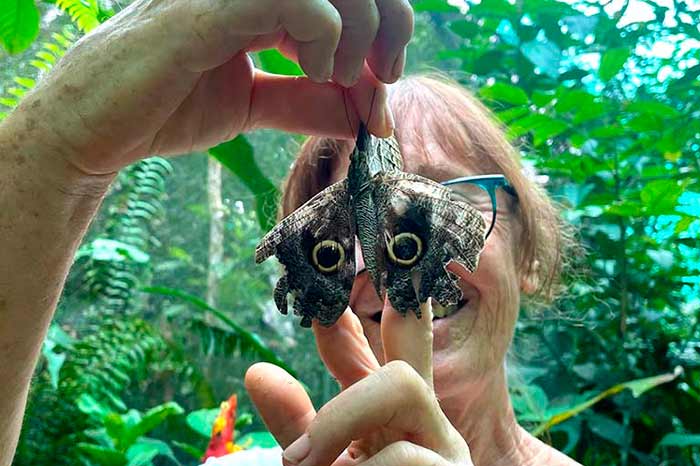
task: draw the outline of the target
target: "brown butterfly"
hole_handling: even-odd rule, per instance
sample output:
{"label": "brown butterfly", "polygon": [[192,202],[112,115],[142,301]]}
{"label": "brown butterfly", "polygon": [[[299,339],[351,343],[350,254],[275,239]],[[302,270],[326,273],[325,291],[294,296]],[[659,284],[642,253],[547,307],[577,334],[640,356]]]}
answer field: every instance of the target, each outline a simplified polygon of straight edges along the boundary
{"label": "brown butterfly", "polygon": [[419,304],[431,297],[444,307],[456,305],[462,296],[455,276],[446,269],[447,263],[454,259],[472,273],[476,269],[479,254],[483,247],[485,223],[481,214],[468,204],[453,197],[449,189],[429,179],[402,171],[402,160],[397,141],[393,138],[380,139],[370,135],[365,126],[361,124],[346,178],[320,192],[274,227],[262,240],[256,249],[255,259],[258,264],[274,254],[286,268],[275,288],[274,297],[278,310],[287,314],[287,294],[293,294],[295,314],[302,316],[301,325],[308,328],[315,317],[321,325],[332,326],[347,307],[355,275],[355,242],[358,238],[365,264],[380,297],[386,292],[393,307],[404,315],[410,310],[420,317]]}

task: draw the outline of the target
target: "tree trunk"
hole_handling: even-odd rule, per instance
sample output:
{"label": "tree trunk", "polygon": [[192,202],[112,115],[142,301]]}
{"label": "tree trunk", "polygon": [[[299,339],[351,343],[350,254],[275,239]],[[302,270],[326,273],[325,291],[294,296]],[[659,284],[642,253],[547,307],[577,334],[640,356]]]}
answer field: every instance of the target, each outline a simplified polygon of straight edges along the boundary
{"label": "tree trunk", "polygon": [[223,259],[224,241],[224,209],[221,192],[222,182],[222,173],[220,163],[213,158],[209,158],[208,163],[208,201],[210,217],[210,226],[208,271],[206,301],[211,307],[216,307],[218,299],[219,281],[219,275],[218,270]]}

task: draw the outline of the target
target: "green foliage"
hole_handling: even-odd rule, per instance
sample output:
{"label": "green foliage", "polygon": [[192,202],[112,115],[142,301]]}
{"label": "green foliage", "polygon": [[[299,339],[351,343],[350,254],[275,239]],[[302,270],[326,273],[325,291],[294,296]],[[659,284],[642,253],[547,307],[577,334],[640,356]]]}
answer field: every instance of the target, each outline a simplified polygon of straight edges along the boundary
{"label": "green foliage", "polygon": [[[51,34],[52,41],[42,42],[41,47],[34,53],[34,57],[29,60],[29,64],[39,72],[45,72],[51,69],[57,60],[64,55],[67,50],[76,39],[73,26],[65,26],[60,33],[56,32]],[[5,90],[4,96],[0,94],[0,105],[11,109],[15,107],[27,91],[34,87],[36,79],[29,77],[18,75],[12,78],[13,84]],[[0,120],[4,117],[5,113],[0,112]]]}
{"label": "green foliage", "polygon": [[266,231],[271,229],[276,224],[276,207],[279,194],[276,187],[269,180],[260,169],[254,159],[254,153],[252,145],[241,135],[230,141],[209,149],[209,153],[239,178],[254,195],[256,200],[256,211],[261,228]]}
{"label": "green foliage", "polygon": [[159,405],[143,413],[133,409],[123,413],[111,411],[86,394],[82,394],[78,404],[83,413],[94,418],[97,422],[99,427],[89,431],[88,435],[93,442],[81,442],[77,444],[77,448],[86,462],[105,466],[118,465],[130,466],[143,465],[153,465],[153,459],[157,456],[161,455],[169,459],[176,464],[180,464],[169,445],[162,441],[146,437],[146,435],[166,421],[169,417],[183,414],[184,410],[176,403],[170,402]]}
{"label": "green foliage", "polygon": [[5,0],[0,10],[0,43],[9,54],[16,54],[22,52],[34,41],[39,32],[39,27],[40,13],[33,0]]}
{"label": "green foliage", "polygon": [[[563,205],[565,218],[577,227],[586,252],[570,259],[584,270],[567,277],[566,294],[554,307],[520,318],[513,350],[511,393],[519,420],[548,441],[586,465],[700,464],[700,323],[698,317],[700,289],[700,162],[697,155],[700,144],[700,54],[691,39],[700,40],[694,2],[642,2],[652,16],[629,21],[627,15],[642,3],[562,2],[551,0],[481,0],[461,9],[444,0],[416,0],[416,35],[410,47],[408,70],[437,67],[456,76],[488,104],[519,147],[528,170]],[[119,176],[102,212],[78,254],[58,316],[61,325],[52,327],[44,347],[15,464],[158,464],[181,461],[196,465],[205,445],[206,426],[193,430],[190,420],[207,413],[232,392],[243,392],[241,377],[250,359],[281,363],[280,353],[308,385],[318,405],[338,391],[313,353],[313,338],[280,319],[270,299],[275,270],[272,266],[255,267],[251,256],[260,234],[274,225],[279,183],[292,160],[289,140],[268,132],[239,137],[208,151],[235,175],[224,179],[226,241],[224,263],[216,265],[222,288],[219,305],[210,306],[196,296],[204,296],[209,215],[205,195],[205,158],[193,156],[171,163],[157,158],[134,165]],[[3,81],[0,105],[11,109],[78,37],[113,14],[97,0],[58,0],[55,6],[67,12],[32,45],[38,23],[34,2],[11,0],[10,8],[0,8],[0,43],[10,54],[26,49],[22,62]],[[175,398],[191,415],[172,414],[155,428],[136,435],[121,436],[150,407]],[[253,56],[262,69],[277,74],[300,75],[301,69],[274,50]],[[253,419],[238,443],[270,446],[259,419]]]}
{"label": "green foliage", "polygon": [[[197,310],[213,314],[225,327],[218,327],[211,323],[207,324],[204,328],[208,333],[212,343],[216,341],[226,340],[231,342],[224,353],[229,354],[237,350],[244,354],[250,354],[260,360],[272,363],[281,367],[294,376],[294,371],[286,364],[254,333],[247,331],[227,316],[224,312],[211,307],[202,300],[180,290],[161,287],[149,287],[142,290],[146,292],[181,299],[194,306]],[[218,329],[223,336],[215,336]],[[191,320],[196,323],[202,321]],[[205,345],[206,348],[213,345]]]}
{"label": "green foliage", "polygon": [[[697,432],[700,426],[690,413],[698,409],[700,375],[698,316],[700,290],[696,278],[700,264],[700,197],[699,126],[694,118],[700,103],[696,48],[683,46],[685,40],[698,39],[696,15],[685,2],[675,2],[673,9],[646,2],[657,18],[620,22],[629,4],[611,16],[595,4],[557,2],[553,0],[521,1],[484,0],[470,4],[467,14],[446,14],[447,6],[431,9],[430,20],[436,31],[449,29],[451,47],[440,53],[444,66],[461,71],[466,86],[476,86],[523,152],[525,163],[535,169],[548,190],[564,205],[566,218],[577,226],[588,254],[574,258],[588,273],[569,276],[566,294],[553,311],[521,320],[516,335],[517,371],[531,375],[511,384],[521,422],[550,420],[535,431],[585,464],[687,464],[698,461],[698,451],[691,448],[653,448],[670,432]],[[606,398],[628,382],[671,371],[679,364],[685,368],[684,374],[637,399],[625,392]],[[664,43],[670,51],[670,59],[648,51],[654,43]],[[561,423],[554,415],[581,413]],[[666,13],[676,19],[660,23]]]}
{"label": "green foliage", "polygon": [[56,4],[59,8],[67,13],[80,31],[84,33],[89,32],[114,14],[112,11],[104,10],[101,5],[99,0],[56,0]]}

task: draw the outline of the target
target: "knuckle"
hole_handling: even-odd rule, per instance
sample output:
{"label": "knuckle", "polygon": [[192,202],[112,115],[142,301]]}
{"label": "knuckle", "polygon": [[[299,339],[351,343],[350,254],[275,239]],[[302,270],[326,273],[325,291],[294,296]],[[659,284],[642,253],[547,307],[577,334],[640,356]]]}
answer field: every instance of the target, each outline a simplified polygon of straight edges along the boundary
{"label": "knuckle", "polygon": [[418,372],[408,363],[402,360],[395,360],[390,362],[385,366],[387,369],[387,374],[393,381],[397,389],[402,391],[408,397],[426,401],[431,399],[430,389]]}
{"label": "knuckle", "polygon": [[335,39],[339,39],[341,35],[343,26],[343,22],[340,13],[336,9],[332,7],[328,9],[328,13],[324,17],[325,20],[321,26],[325,31],[326,35],[330,37]]}
{"label": "knuckle", "polygon": [[414,463],[410,460],[414,453],[414,447],[409,441],[401,440],[389,445],[386,449],[386,459],[388,464],[405,464]]}
{"label": "knuckle", "polygon": [[397,35],[407,42],[413,33],[414,25],[414,15],[413,10],[408,0],[397,0],[397,4],[393,14],[395,15],[394,20],[398,26]]}

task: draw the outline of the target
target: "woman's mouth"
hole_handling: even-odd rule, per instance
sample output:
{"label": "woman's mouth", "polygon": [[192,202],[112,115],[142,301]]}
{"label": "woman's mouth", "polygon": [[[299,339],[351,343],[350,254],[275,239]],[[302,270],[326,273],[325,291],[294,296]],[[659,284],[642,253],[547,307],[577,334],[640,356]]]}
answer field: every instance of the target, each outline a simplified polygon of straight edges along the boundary
{"label": "woman's mouth", "polygon": [[456,313],[464,307],[465,307],[469,300],[465,298],[461,298],[456,304],[447,306],[443,306],[436,302],[434,302],[432,306],[433,314],[433,321],[448,317]]}
{"label": "woman's mouth", "polygon": [[[433,314],[433,321],[442,319],[450,316],[455,314],[464,307],[468,304],[469,300],[465,298],[461,298],[455,305],[443,306],[436,302],[434,302],[432,306]],[[377,323],[381,323],[382,311],[378,311],[371,315],[371,320]]]}

